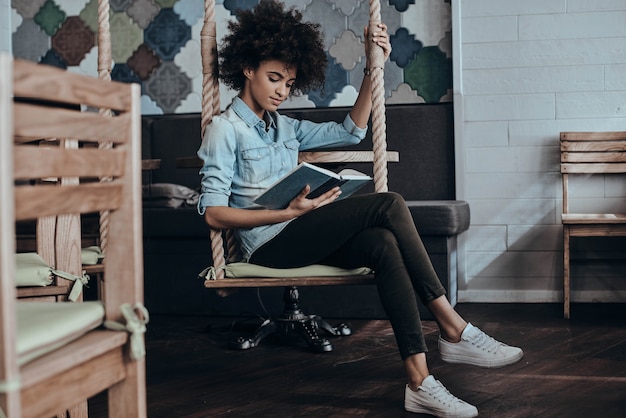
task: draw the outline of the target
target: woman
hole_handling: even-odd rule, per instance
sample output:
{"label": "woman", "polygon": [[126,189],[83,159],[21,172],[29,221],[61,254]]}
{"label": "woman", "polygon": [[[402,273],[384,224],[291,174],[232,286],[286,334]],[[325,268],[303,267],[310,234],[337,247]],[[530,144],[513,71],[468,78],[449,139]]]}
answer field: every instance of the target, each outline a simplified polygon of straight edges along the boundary
{"label": "woman", "polygon": [[[313,199],[307,199],[309,185],[284,209],[270,210],[253,205],[252,200],[295,167],[299,150],[356,144],[364,138],[371,109],[371,82],[367,69],[354,105],[342,123],[300,121],[278,114],[277,109],[288,96],[320,87],[323,83],[327,61],[318,24],[302,21],[302,15],[295,9],[285,10],[282,4],[270,0],[262,2],[252,10],[238,12],[238,22],[230,22],[228,34],[220,48],[219,77],[226,85],[239,91],[229,108],[208,126],[198,154],[205,164],[201,170],[202,190],[198,208],[208,224],[215,229],[236,229],[245,261],[280,269],[317,263],[349,268],[368,266],[375,271],[380,298],[391,323],[408,378],[405,390],[405,410],[439,416],[472,417],[478,414],[475,407],[453,396],[429,372],[426,360],[427,351],[415,296],[417,294],[434,315],[441,331],[439,350],[444,361],[498,368],[518,361],[524,356],[521,349],[498,342],[461,318],[445,298],[445,291],[433,268],[402,197],[394,193],[365,194],[337,200],[340,193],[338,187]],[[386,60],[392,51],[385,25],[381,23],[372,37],[373,47],[382,47]],[[372,44],[365,42],[365,56]],[[364,40],[370,35],[365,27]]]}

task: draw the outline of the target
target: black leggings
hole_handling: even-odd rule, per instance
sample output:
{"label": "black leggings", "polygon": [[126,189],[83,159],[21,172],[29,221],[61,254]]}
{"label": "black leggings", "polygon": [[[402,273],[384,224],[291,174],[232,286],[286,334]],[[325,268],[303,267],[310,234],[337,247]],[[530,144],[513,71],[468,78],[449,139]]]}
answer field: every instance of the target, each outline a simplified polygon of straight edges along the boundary
{"label": "black leggings", "polygon": [[397,193],[375,193],[346,198],[312,211],[290,222],[282,232],[254,252],[250,259],[251,263],[278,268],[298,267],[316,263],[336,266],[344,268],[368,267],[374,269],[380,299],[392,326],[402,359],[414,354],[426,352],[427,348],[422,330],[416,298],[411,296],[417,294],[424,304],[445,294],[445,290],[435,272],[403,198]]}

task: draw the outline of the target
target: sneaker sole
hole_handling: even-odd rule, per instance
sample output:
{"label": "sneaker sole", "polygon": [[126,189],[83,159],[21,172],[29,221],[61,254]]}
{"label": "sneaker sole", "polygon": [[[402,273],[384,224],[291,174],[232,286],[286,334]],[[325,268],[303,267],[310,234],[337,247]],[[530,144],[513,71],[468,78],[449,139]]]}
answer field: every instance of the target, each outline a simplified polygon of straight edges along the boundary
{"label": "sneaker sole", "polygon": [[438,411],[428,408],[423,407],[419,405],[410,406],[405,404],[405,410],[409,412],[416,413],[432,415],[437,417],[444,418],[472,418],[478,416],[478,413],[472,414],[442,414]]}
{"label": "sneaker sole", "polygon": [[499,360],[495,361],[480,360],[473,357],[469,357],[452,355],[447,355],[440,352],[440,357],[444,362],[456,364],[465,364],[472,365],[485,368],[498,368],[510,365],[515,363],[519,361],[523,358],[523,352],[520,352],[517,356]]}

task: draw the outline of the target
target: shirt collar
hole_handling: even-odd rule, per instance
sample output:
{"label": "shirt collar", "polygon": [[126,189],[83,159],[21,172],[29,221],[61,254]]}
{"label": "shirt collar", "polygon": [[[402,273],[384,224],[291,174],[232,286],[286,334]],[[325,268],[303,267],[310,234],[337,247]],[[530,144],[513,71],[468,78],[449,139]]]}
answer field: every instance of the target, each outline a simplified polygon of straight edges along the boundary
{"label": "shirt collar", "polygon": [[[260,123],[265,127],[265,121],[259,118],[240,97],[236,96],[233,100],[231,105],[233,110],[248,126],[252,127]],[[270,126],[276,126],[276,117],[275,112],[267,112],[270,116]]]}

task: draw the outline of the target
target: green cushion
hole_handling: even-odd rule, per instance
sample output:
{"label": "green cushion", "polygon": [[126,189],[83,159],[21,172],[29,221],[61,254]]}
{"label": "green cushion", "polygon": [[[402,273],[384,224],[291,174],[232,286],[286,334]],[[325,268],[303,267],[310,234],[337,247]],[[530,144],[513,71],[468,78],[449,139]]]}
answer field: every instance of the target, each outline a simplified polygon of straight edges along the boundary
{"label": "green cushion", "polygon": [[22,365],[58,348],[78,338],[91,330],[96,328],[102,324],[104,317],[104,308],[101,302],[91,301],[79,303],[63,302],[21,302],[17,301],[17,345],[18,363]]}
{"label": "green cushion", "polygon": [[82,291],[83,287],[89,281],[89,276],[84,273],[80,277],[63,271],[57,270],[51,267],[36,253],[20,253],[16,254],[16,287],[41,286],[47,286],[52,284],[53,276],[57,276],[64,279],[74,282],[71,292],[68,296],[71,301],[76,301]]}
{"label": "green cushion", "polygon": [[31,253],[20,253],[16,254],[16,287],[37,286],[47,286],[51,284],[53,279],[52,270],[50,266],[36,253],[29,252]]}
{"label": "green cushion", "polygon": [[82,248],[81,253],[81,261],[83,265],[93,265],[100,264],[104,258],[103,254],[100,247],[96,246],[90,246],[88,247]]}
{"label": "green cushion", "polygon": [[234,262],[226,265],[225,270],[225,276],[233,278],[256,277],[296,277],[319,276],[333,276],[364,275],[369,274],[373,271],[367,267],[363,267],[352,269],[345,269],[337,267],[317,264],[296,268],[290,268],[280,269],[267,267],[244,262]]}

